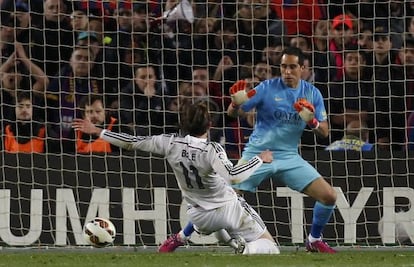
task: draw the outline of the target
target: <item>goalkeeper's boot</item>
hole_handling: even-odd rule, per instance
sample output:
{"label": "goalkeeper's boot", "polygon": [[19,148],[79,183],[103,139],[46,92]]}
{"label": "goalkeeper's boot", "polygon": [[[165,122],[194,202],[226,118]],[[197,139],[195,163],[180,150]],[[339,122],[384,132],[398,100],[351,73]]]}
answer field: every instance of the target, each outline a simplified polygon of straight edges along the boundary
{"label": "goalkeeper's boot", "polygon": [[185,244],[185,242],[181,240],[181,239],[178,234],[172,234],[168,239],[164,241],[160,247],[159,246],[158,252],[163,253],[169,253],[175,251],[176,248]]}
{"label": "goalkeeper's boot", "polygon": [[309,252],[315,252],[332,254],[336,253],[336,251],[330,247],[327,243],[322,240],[318,240],[313,242],[310,242],[308,239],[306,242],[306,251]]}

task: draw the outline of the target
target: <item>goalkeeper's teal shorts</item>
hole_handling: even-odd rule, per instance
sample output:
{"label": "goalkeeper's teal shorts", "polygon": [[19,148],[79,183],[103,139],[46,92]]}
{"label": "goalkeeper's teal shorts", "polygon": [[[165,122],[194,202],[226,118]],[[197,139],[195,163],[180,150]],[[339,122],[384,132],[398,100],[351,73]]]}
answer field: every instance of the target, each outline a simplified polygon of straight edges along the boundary
{"label": "goalkeeper's teal shorts", "polygon": [[[273,161],[270,163],[264,163],[246,180],[241,183],[232,185],[233,188],[245,191],[255,192],[262,181],[266,179],[272,179],[279,184],[282,184],[296,191],[301,192],[312,182],[321,176],[318,171],[298,154],[289,153],[288,155],[278,152],[273,152]],[[243,154],[243,158],[239,160],[238,164],[246,163],[253,155],[247,155]]]}

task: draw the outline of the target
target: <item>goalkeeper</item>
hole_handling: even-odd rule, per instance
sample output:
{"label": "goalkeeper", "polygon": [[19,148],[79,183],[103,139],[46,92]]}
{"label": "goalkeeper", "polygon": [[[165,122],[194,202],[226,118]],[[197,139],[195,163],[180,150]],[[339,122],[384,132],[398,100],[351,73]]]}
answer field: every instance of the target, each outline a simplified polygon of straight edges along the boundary
{"label": "goalkeeper", "polygon": [[[280,254],[279,250],[273,238],[266,228],[261,218],[243,199],[239,197],[229,184],[240,182],[246,179],[264,163],[272,162],[272,152],[264,150],[253,156],[244,164],[234,166],[227,156],[223,148],[217,143],[207,141],[208,131],[211,124],[210,116],[206,102],[200,101],[194,104],[189,103],[184,104],[180,116],[181,130],[188,135],[182,137],[166,134],[151,136],[133,136],[126,134],[113,132],[99,128],[88,120],[74,119],[72,127],[85,133],[98,135],[107,142],[125,149],[146,151],[165,156],[173,170],[184,198],[191,206],[187,213],[196,230],[204,234],[209,234],[224,229],[229,236],[236,242],[238,251],[247,254]],[[175,234],[171,244],[175,248],[184,243],[185,237]]]}
{"label": "goalkeeper", "polygon": [[303,130],[307,126],[311,128],[316,135],[326,138],[329,133],[326,113],[321,93],[316,87],[300,78],[304,67],[303,63],[304,59],[302,51],[295,47],[288,47],[282,53],[280,69],[281,77],[264,81],[249,92],[245,92],[245,82],[242,80],[235,83],[230,90],[232,102],[228,109],[228,116],[243,116],[247,112],[256,108],[256,120],[254,130],[245,147],[239,164],[247,162],[265,148],[272,150],[274,161],[270,164],[263,164],[250,178],[232,187],[240,190],[254,192],[262,181],[268,178],[276,180],[295,190],[306,194],[316,200],[313,212],[313,220],[309,235],[306,241],[306,250],[312,252],[333,253],[337,252],[322,240],[322,233],[332,214],[335,207],[336,197],[336,192],[318,172],[318,171],[301,157],[298,152],[298,147]]}

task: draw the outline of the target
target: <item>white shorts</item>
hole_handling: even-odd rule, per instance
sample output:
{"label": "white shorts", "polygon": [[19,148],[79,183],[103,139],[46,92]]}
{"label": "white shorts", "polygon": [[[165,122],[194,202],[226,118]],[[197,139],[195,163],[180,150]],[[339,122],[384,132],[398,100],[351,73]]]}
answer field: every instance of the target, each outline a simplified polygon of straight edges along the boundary
{"label": "white shorts", "polygon": [[231,201],[228,202],[223,206],[219,208],[211,210],[203,210],[202,208],[194,207],[190,208],[187,212],[191,221],[199,232],[203,234],[210,234],[221,229],[226,229],[230,236],[234,238],[238,236],[242,237],[248,242],[256,240],[266,232],[266,227],[263,221],[254,209],[242,198],[238,197]]}

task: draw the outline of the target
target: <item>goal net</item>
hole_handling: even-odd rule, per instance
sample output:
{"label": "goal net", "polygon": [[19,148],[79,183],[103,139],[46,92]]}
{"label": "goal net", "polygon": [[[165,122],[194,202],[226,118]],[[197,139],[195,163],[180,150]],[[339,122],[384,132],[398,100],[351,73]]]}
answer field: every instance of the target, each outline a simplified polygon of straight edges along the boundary
{"label": "goal net", "polygon": [[[185,225],[187,204],[183,200],[173,173],[165,160],[158,155],[120,150],[71,129],[73,118],[87,118],[107,129],[139,135],[151,135],[178,131],[180,106],[186,101],[208,100],[213,122],[209,138],[223,146],[231,159],[237,162],[254,127],[254,111],[245,119],[231,119],[226,112],[230,103],[229,88],[239,79],[247,79],[250,89],[267,79],[281,77],[281,51],[288,46],[297,46],[305,53],[301,79],[315,85],[321,92],[331,130],[329,138],[317,138],[310,129],[305,129],[299,148],[300,153],[327,179],[337,192],[336,209],[324,232],[324,239],[334,246],[351,246],[406,245],[414,242],[414,211],[411,206],[414,201],[412,118],[414,86],[414,5],[403,1],[351,3],[346,5],[314,0],[230,1],[112,1],[2,0],[0,13],[1,83],[0,245],[5,246],[68,246],[87,245],[81,232],[85,222],[95,217],[109,218],[117,229],[115,245],[156,246]],[[260,214],[272,235],[283,245],[302,244],[309,233],[314,202],[310,197],[267,179],[255,193],[247,193],[243,196]],[[217,245],[215,237],[194,235],[191,242],[200,246]]]}

